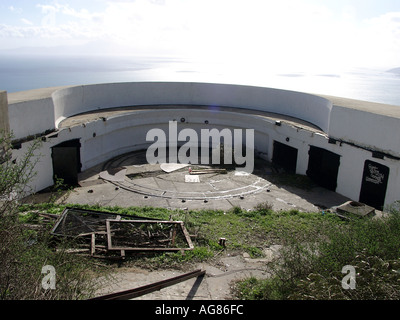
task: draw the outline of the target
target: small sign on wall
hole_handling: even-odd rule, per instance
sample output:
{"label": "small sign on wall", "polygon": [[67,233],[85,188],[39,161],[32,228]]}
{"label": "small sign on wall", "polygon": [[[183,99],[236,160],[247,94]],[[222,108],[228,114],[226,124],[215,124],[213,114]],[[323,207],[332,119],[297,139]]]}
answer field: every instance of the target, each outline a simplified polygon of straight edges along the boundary
{"label": "small sign on wall", "polygon": [[373,207],[379,210],[382,210],[384,205],[390,169],[386,166],[379,163],[368,160],[365,162],[361,189],[360,194],[360,202],[364,203]]}

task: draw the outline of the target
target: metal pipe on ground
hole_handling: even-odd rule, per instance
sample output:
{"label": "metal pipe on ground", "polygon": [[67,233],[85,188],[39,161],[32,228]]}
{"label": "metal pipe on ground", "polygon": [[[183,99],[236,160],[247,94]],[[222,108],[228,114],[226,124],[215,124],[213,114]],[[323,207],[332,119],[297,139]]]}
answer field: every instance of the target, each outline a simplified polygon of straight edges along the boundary
{"label": "metal pipe on ground", "polygon": [[205,271],[199,269],[192,272],[188,273],[172,278],[164,280],[154,283],[133,289],[101,296],[90,299],[88,300],[127,300],[131,299],[151,293],[176,284],[190,279],[196,277],[200,277],[205,275],[206,271]]}

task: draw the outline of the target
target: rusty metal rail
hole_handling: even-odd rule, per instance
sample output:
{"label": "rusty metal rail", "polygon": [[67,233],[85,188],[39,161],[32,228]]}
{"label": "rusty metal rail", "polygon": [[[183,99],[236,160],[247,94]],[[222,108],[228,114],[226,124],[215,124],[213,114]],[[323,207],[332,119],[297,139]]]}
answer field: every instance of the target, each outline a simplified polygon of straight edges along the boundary
{"label": "rusty metal rail", "polygon": [[204,276],[206,272],[199,269],[195,271],[188,273],[172,278],[164,280],[154,283],[133,289],[101,296],[90,299],[88,300],[127,300],[142,296],[152,292],[161,290],[162,289],[190,279],[196,277]]}

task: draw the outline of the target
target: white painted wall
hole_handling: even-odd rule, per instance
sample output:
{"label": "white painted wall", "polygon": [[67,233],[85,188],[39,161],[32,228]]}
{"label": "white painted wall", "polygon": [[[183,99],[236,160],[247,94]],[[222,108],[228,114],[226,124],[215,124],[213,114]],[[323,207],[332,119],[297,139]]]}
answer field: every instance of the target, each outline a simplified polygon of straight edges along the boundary
{"label": "white painted wall", "polygon": [[398,162],[398,161],[389,160],[382,163],[390,168],[390,174],[387,189],[387,193],[385,201],[387,205],[393,204],[395,201],[399,201],[400,199],[400,192],[399,188],[400,184],[400,168]]}
{"label": "white painted wall", "polygon": [[378,149],[384,152],[395,156],[400,157],[400,119],[383,115],[338,106],[334,106],[331,112],[329,130],[326,132],[332,137],[354,143],[361,146],[373,149]]}
{"label": "white painted wall", "polygon": [[22,139],[32,135],[42,134],[47,130],[55,129],[54,116],[54,107],[52,97],[43,99],[30,101],[26,101],[9,104],[8,112],[9,114],[9,124],[14,136],[14,139]]}
{"label": "white painted wall", "polygon": [[313,95],[303,93],[260,87],[202,83],[146,82],[129,83],[102,84],[70,87],[55,90],[50,97],[13,103],[9,105],[10,126],[14,133],[16,140],[57,128],[60,121],[70,116],[90,111],[125,106],[167,104],[206,105],[226,106],[266,111],[295,117],[309,122],[319,127],[331,137],[348,141],[367,147],[374,147],[382,151],[400,157],[400,139],[395,138],[400,135],[400,118],[390,117],[363,111],[334,105],[327,99]]}
{"label": "white painted wall", "polygon": [[89,111],[115,107],[140,105],[175,104],[221,106],[235,107],[266,111],[296,117],[314,124],[323,130],[327,130],[329,125],[329,116],[332,105],[327,99],[303,93],[267,88],[247,86],[200,83],[147,82],[143,83],[122,83],[91,85],[67,88],[58,90],[52,94],[54,102],[56,127],[64,119],[73,115]]}
{"label": "white painted wall", "polygon": [[[145,149],[154,142],[146,140],[147,131],[157,128],[164,130],[168,135],[168,125],[169,121],[177,120],[178,133],[185,128],[191,128],[195,130],[200,138],[201,129],[214,128],[221,130],[224,128],[255,129],[256,142],[260,152],[267,152],[268,136],[265,127],[266,121],[251,115],[246,115],[230,112],[214,114],[212,111],[202,110],[195,110],[170,109],[166,110],[139,111],[133,114],[116,117],[108,118],[107,121],[99,120],[86,124],[84,129],[83,140],[85,148],[82,148],[83,170],[90,167],[98,164],[113,156],[116,156],[134,150]],[[186,118],[186,123],[180,123],[180,118]],[[209,119],[210,124],[206,125],[205,121]],[[93,139],[93,133],[97,136]]]}
{"label": "white painted wall", "polygon": [[[399,119],[335,105],[323,98],[307,94],[266,88],[231,85],[196,83],[168,83],[151,82],[147,83],[124,83],[69,87],[54,91],[50,97],[35,100],[11,103],[9,107],[10,125],[17,139],[56,128],[61,120],[80,113],[114,107],[149,105],[174,105],[223,106],[259,110],[296,117],[314,124],[323,129],[325,134],[296,128],[284,122],[279,126],[272,120],[250,114],[227,111],[215,113],[211,110],[197,109],[154,110],[138,111],[129,115],[108,117],[107,121],[100,120],[58,131],[58,138],[49,139],[42,145],[40,161],[36,168],[39,174],[33,185],[37,192],[53,184],[52,171],[51,148],[56,145],[67,140],[80,139],[82,144],[81,153],[82,170],[86,170],[115,156],[131,151],[147,148],[151,143],[145,141],[147,132],[154,128],[161,128],[167,131],[168,121],[186,118],[186,123],[179,126],[194,128],[198,131],[205,126],[204,121],[208,119],[210,128],[251,128],[255,130],[255,148],[271,161],[273,153],[273,144],[275,140],[298,149],[297,173],[306,174],[308,163],[308,153],[310,145],[326,149],[341,156],[337,192],[358,201],[361,185],[361,179],[365,160],[370,160],[384,164],[390,168],[390,176],[386,200],[387,205],[400,198],[397,188],[400,182],[399,161],[373,159],[371,152],[342,143],[328,144],[328,136],[354,143],[361,146],[374,148],[395,155],[400,155],[400,130]],[[16,150],[15,155],[21,154],[28,146],[24,143],[21,150]]]}

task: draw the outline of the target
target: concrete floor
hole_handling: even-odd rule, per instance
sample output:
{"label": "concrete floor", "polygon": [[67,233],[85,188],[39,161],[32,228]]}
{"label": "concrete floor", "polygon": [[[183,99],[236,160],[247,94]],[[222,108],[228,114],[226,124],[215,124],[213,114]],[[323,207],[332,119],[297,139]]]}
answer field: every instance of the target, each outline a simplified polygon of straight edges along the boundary
{"label": "concrete floor", "polygon": [[[267,265],[277,253],[276,249],[268,249],[270,253],[268,257],[268,251],[265,259],[251,259],[245,254],[232,255],[226,254],[222,255],[218,261],[213,265],[204,263],[194,266],[192,270],[186,271],[188,272],[200,269],[207,272],[203,277],[193,278],[155,292],[138,297],[132,300],[232,300],[231,288],[236,281],[253,276],[259,278],[266,278],[270,275],[267,269]],[[103,289],[98,291],[98,296],[104,295],[110,293],[121,292],[171,278],[186,273],[182,271],[172,270],[152,271],[136,268],[121,268],[118,273],[113,274],[111,281]]]}
{"label": "concrete floor", "polygon": [[[228,210],[236,206],[249,210],[262,203],[269,203],[274,211],[295,209],[307,212],[318,211],[322,208],[330,208],[344,203],[349,199],[334,192],[318,187],[310,189],[302,189],[291,186],[273,183],[272,175],[274,171],[270,163],[259,158],[256,162],[256,168],[252,174],[246,174],[238,170],[228,170],[226,174],[218,173],[201,174],[196,177],[198,182],[186,182],[188,177],[192,179],[194,175],[189,175],[189,167],[185,167],[172,172],[164,172],[159,164],[151,165],[144,162],[143,154],[139,152],[125,155],[97,166],[80,174],[79,179],[80,186],[72,190],[62,201],[72,204],[88,204],[92,205],[129,207],[134,206],[147,206],[178,209],[209,209]],[[104,177],[106,172],[108,180],[101,179],[100,176]],[[124,171],[121,180],[121,172],[122,168]],[[201,166],[207,169],[212,167]],[[190,166],[194,168],[199,166]]]}
{"label": "concrete floor", "polygon": [[[81,173],[79,177],[81,185],[57,200],[69,204],[83,204],[126,207],[137,206],[148,206],[178,209],[216,209],[225,211],[237,206],[250,211],[258,204],[268,202],[275,211],[296,209],[307,212],[313,212],[343,204],[350,199],[320,187],[304,189],[272,183],[274,171],[270,163],[258,159],[253,174],[246,175],[239,171],[231,170],[225,174],[213,173],[199,175],[199,182],[184,182],[189,173],[188,166],[168,173],[163,171],[160,165],[150,165],[142,161],[144,156],[139,153],[132,153],[112,160]],[[278,255],[279,246],[264,248],[264,257],[260,259],[251,259],[247,253],[231,253],[224,251],[212,263],[195,265],[191,271],[201,269],[207,271],[203,278],[194,278],[150,294],[135,299],[138,300],[228,300],[232,298],[230,289],[234,281],[252,276],[265,279],[269,274],[266,265]],[[151,271],[143,269],[122,267],[113,276],[113,281],[97,293],[101,295],[135,288],[179,275],[186,272],[174,270]]]}

